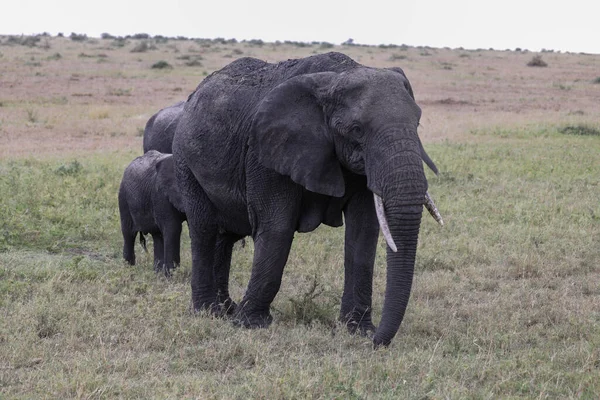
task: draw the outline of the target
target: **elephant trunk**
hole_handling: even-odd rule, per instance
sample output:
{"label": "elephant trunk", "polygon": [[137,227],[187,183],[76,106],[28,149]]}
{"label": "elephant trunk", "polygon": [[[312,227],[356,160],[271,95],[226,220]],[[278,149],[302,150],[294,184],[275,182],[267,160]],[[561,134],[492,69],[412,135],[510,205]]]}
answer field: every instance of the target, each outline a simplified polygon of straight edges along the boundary
{"label": "elephant trunk", "polygon": [[375,346],[388,345],[396,334],[403,319],[410,295],[412,285],[416,252],[420,225],[423,207],[422,200],[415,199],[415,204],[421,200],[421,204],[394,206],[386,206],[386,217],[390,226],[390,233],[397,247],[396,252],[389,245],[387,249],[387,275],[385,297],[381,321],[373,339]]}
{"label": "elephant trunk", "polygon": [[[418,137],[414,140],[406,139],[408,135],[404,132],[403,141],[397,141],[397,132],[384,136],[377,146],[372,147],[369,159],[374,161],[367,165],[368,186],[374,193],[376,209],[382,230],[387,243],[387,274],[385,298],[381,320],[373,339],[375,347],[389,344],[397,332],[403,319],[411,292],[420,223],[426,198],[427,184],[419,151]],[[385,160],[377,163],[376,160]]]}

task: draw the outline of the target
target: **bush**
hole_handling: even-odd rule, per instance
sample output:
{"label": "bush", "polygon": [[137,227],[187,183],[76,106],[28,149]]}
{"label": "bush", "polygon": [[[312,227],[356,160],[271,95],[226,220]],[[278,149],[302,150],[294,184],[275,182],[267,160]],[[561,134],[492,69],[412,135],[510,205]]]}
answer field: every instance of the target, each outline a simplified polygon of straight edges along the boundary
{"label": "bush", "polygon": [[192,59],[194,60],[187,61],[185,64],[185,65],[190,67],[203,66],[202,62],[197,59]]}
{"label": "bush", "polygon": [[264,43],[262,39],[253,39],[247,42],[252,46],[256,46],[261,47],[265,44]]}
{"label": "bush", "polygon": [[128,42],[126,39],[119,37],[121,38],[116,38],[111,44],[112,46],[120,48],[125,46]]}
{"label": "bush", "polygon": [[83,167],[77,160],[75,160],[68,164],[64,164],[58,167],[55,171],[56,174],[64,176],[73,175],[77,175],[78,173],[82,171]]}
{"label": "bush", "polygon": [[149,50],[149,46],[150,47],[146,41],[142,41],[135,46],[134,47],[131,51],[133,53],[141,52],[145,52]]}
{"label": "bush", "polygon": [[70,36],[70,39],[74,41],[85,41],[88,39],[86,34],[79,34],[72,32]]}
{"label": "bush", "polygon": [[534,67],[546,67],[549,65],[544,61],[543,61],[541,56],[539,55],[535,55],[527,64],[527,66]]}
{"label": "bush", "polygon": [[35,47],[37,44],[41,39],[39,36],[28,36],[23,35],[19,36],[9,36],[7,40],[7,44],[13,44],[26,46],[31,47]]}
{"label": "bush", "polygon": [[586,125],[569,125],[560,129],[561,133],[570,135],[591,136],[600,136],[600,130]]}
{"label": "bush", "polygon": [[600,76],[598,77],[596,77],[593,81],[594,84],[600,84]]}
{"label": "bush", "polygon": [[163,60],[161,60],[152,65],[151,69],[172,69],[173,67],[167,62]]}
{"label": "bush", "polygon": [[406,55],[396,54],[392,54],[391,56],[390,54],[389,60],[392,61],[403,60],[407,58],[407,56]]}

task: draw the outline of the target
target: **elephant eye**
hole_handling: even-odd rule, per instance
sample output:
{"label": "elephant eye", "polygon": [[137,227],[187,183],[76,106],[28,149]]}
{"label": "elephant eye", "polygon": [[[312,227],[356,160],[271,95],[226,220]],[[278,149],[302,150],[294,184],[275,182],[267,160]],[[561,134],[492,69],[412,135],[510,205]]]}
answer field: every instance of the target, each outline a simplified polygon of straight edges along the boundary
{"label": "elephant eye", "polygon": [[360,124],[353,124],[350,129],[349,132],[350,135],[354,137],[362,137],[364,133],[362,128]]}

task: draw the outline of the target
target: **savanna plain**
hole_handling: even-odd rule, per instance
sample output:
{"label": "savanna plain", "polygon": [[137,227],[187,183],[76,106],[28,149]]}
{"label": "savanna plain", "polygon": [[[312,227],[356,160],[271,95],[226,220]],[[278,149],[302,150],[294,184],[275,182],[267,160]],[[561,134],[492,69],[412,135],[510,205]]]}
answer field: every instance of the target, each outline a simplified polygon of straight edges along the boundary
{"label": "savanna plain", "polygon": [[[180,398],[223,399],[354,398],[358,399],[527,398],[600,399],[600,55],[487,49],[473,50],[402,46],[333,46],[327,43],[309,43],[151,38],[72,37],[0,37],[0,398]],[[152,257],[137,246],[138,266],[124,264],[116,194],[124,168],[142,152],[142,131],[148,118],[161,108],[186,99],[204,77],[237,58],[251,56],[273,62],[337,50],[368,66],[404,68],[423,112],[419,133],[426,149],[441,171],[438,176],[428,171],[429,188],[447,224],[441,228],[425,213],[422,225],[412,295],[402,327],[390,347],[374,351],[370,339],[350,335],[336,322],[343,285],[343,230],[323,227],[312,233],[296,235],[280,291],[273,306],[274,323],[266,330],[246,330],[233,327],[229,321],[190,313],[191,256],[187,229],[183,234],[181,265],[170,280],[153,272]],[[234,248],[231,276],[232,297],[239,302],[248,282],[253,252],[252,240]],[[385,282],[385,242],[381,238],[376,259],[373,299],[375,323],[380,318]]]}

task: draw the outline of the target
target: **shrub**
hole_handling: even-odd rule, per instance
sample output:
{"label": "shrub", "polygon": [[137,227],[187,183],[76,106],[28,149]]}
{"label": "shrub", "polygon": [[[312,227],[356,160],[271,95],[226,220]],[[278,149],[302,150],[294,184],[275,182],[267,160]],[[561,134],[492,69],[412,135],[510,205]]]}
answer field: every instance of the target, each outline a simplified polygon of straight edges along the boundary
{"label": "shrub", "polygon": [[586,125],[569,125],[560,129],[561,133],[570,135],[591,136],[600,136],[600,130]]}
{"label": "shrub", "polygon": [[134,47],[131,51],[133,53],[141,52],[145,52],[149,50],[149,46],[150,47],[146,41],[142,41],[135,46]]}
{"label": "shrub", "polygon": [[102,39],[115,39],[116,37],[108,33],[102,33],[101,36]]}
{"label": "shrub", "polygon": [[594,84],[600,84],[600,76],[598,77],[596,77],[593,81]]}
{"label": "shrub", "polygon": [[331,43],[327,42],[323,42],[320,44],[320,48],[323,49],[327,49],[332,48],[335,46]]}
{"label": "shrub", "polygon": [[187,61],[185,64],[185,65],[190,67],[203,66],[202,62],[197,59],[192,59],[194,60]]}
{"label": "shrub", "polygon": [[150,35],[146,33],[137,33],[133,35],[132,34],[131,38],[136,39],[149,39],[150,37]]}
{"label": "shrub", "polygon": [[265,44],[264,43],[262,39],[253,39],[247,42],[250,43],[248,44],[255,46],[261,47]]}
{"label": "shrub", "polygon": [[77,175],[83,168],[83,166],[76,160],[75,160],[68,164],[64,164],[58,167],[54,172],[58,175],[66,176],[71,175]]}
{"label": "shrub", "polygon": [[39,36],[28,36],[23,35],[19,36],[9,36],[7,40],[7,44],[13,44],[26,46],[31,47],[35,47],[37,44],[41,39]]}
{"label": "shrub", "polygon": [[391,56],[390,54],[389,60],[392,61],[403,60],[407,58],[407,56],[406,55],[396,54],[392,54]]}
{"label": "shrub", "polygon": [[173,67],[167,62],[163,60],[157,62],[150,67],[153,69],[172,69]]}
{"label": "shrub", "polygon": [[74,32],[72,32],[70,36],[70,39],[74,41],[85,41],[88,39],[86,34],[78,34]]}
{"label": "shrub", "polygon": [[111,44],[112,46],[121,48],[122,47],[123,47],[129,42],[125,39],[120,37],[121,38],[116,38]]}
{"label": "shrub", "polygon": [[540,55],[535,55],[527,64],[527,66],[534,67],[547,67],[548,65],[542,58]]}

